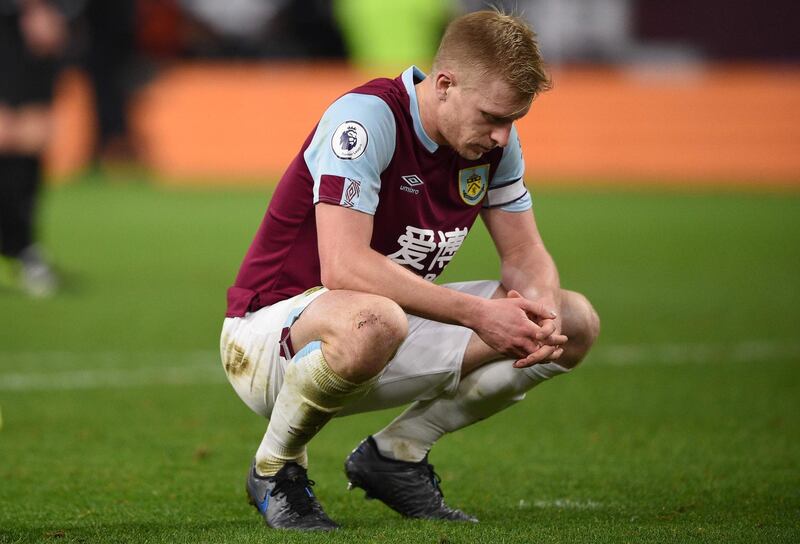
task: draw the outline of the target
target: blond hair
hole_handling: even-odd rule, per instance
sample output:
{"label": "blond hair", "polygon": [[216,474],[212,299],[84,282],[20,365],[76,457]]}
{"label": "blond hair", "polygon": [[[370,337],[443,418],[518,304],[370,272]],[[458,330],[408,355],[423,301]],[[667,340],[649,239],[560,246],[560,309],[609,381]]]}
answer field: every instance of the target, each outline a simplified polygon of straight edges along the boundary
{"label": "blond hair", "polygon": [[500,76],[523,97],[530,99],[552,87],[551,79],[546,70],[535,33],[521,18],[494,10],[485,10],[467,14],[453,20],[448,26],[442,39],[433,64],[434,70],[473,67],[480,76]]}

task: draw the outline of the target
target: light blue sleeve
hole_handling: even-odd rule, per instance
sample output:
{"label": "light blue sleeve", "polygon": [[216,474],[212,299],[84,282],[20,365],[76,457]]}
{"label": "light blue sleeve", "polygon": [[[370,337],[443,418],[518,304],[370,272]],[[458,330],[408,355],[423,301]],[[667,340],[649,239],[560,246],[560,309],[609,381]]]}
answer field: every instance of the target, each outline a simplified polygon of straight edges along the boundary
{"label": "light blue sleeve", "polygon": [[377,96],[351,93],[340,98],[327,109],[320,121],[310,144],[304,153],[304,159],[314,181],[313,195],[315,204],[321,201],[336,203],[373,215],[377,207],[381,181],[380,176],[390,162],[395,151],[396,137],[396,126],[394,117],[388,105]]}
{"label": "light blue sleeve", "polygon": [[484,200],[483,208],[499,208],[505,211],[514,212],[521,212],[529,210],[532,206],[532,200],[524,182],[524,176],[525,168],[521,146],[516,126],[512,126],[508,144],[504,148],[497,170],[491,180],[485,201]]}

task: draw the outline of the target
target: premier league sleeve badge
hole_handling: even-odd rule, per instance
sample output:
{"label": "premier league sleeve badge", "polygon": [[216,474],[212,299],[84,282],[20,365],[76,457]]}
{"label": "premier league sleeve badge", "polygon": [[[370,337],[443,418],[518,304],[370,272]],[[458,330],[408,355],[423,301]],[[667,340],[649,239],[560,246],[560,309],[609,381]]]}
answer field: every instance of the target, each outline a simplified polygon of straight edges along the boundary
{"label": "premier league sleeve badge", "polygon": [[338,158],[348,160],[358,159],[364,152],[368,144],[368,134],[364,126],[355,121],[346,121],[338,126],[333,133],[331,141],[331,146],[334,153]]}

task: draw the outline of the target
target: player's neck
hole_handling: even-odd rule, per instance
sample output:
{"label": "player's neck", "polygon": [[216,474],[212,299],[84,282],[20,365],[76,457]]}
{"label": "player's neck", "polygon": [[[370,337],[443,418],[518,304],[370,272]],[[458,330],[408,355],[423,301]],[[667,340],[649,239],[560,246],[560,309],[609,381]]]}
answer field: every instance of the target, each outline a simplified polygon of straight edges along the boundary
{"label": "player's neck", "polygon": [[432,78],[428,77],[422,81],[415,84],[419,109],[420,120],[425,133],[435,142],[440,145],[448,145],[442,136],[438,129],[437,118],[437,109],[439,105],[433,84]]}

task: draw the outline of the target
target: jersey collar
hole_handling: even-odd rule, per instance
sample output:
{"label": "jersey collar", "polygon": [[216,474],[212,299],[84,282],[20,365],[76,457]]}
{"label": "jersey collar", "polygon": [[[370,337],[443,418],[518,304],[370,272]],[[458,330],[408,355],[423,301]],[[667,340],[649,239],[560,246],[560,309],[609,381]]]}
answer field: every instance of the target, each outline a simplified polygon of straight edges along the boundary
{"label": "jersey collar", "polygon": [[420,118],[419,105],[416,90],[414,86],[415,82],[425,79],[426,74],[416,67],[412,65],[402,73],[402,80],[410,99],[410,112],[412,119],[415,132],[418,138],[423,145],[430,153],[434,153],[438,148],[438,144],[431,139],[425,131]]}

